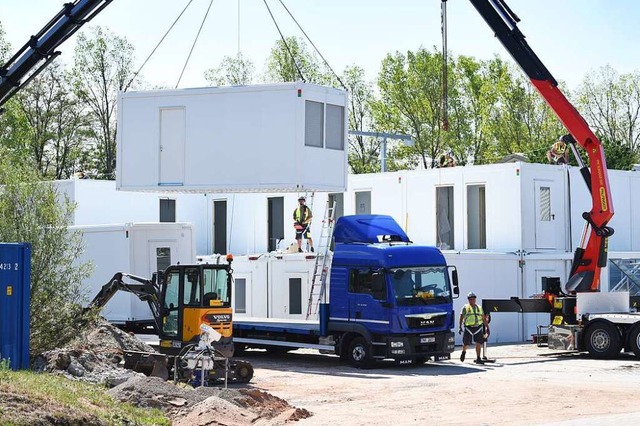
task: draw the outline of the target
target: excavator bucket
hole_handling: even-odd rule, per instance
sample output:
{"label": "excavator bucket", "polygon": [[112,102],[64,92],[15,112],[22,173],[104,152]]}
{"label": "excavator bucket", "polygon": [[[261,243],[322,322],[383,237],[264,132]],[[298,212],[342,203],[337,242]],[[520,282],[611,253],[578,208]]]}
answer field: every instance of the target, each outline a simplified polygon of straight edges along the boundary
{"label": "excavator bucket", "polygon": [[132,351],[125,351],[125,363],[124,367],[137,372],[140,372],[148,376],[161,378],[164,380],[169,380],[168,358],[165,354],[155,353]]}

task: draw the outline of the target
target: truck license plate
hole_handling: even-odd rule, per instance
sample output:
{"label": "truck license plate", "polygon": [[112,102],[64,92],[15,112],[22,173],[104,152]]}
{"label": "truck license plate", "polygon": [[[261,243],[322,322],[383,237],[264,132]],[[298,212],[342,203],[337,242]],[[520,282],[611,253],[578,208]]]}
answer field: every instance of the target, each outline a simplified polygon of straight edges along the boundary
{"label": "truck license plate", "polygon": [[420,339],[420,343],[434,343],[436,341],[435,337],[421,337]]}

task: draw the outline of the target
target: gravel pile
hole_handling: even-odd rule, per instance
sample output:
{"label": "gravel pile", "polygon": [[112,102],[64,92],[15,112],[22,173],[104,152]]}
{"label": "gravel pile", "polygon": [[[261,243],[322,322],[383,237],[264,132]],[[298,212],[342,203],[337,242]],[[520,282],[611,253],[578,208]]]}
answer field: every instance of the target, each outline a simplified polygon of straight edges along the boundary
{"label": "gravel pile", "polygon": [[140,407],[159,408],[174,420],[174,425],[250,425],[259,420],[268,420],[268,424],[283,424],[312,416],[308,411],[290,406],[287,402],[268,393],[253,389],[225,389],[205,387],[195,389],[187,386],[173,384],[154,377],[137,376],[109,390],[108,393],[119,401],[126,402]]}
{"label": "gravel pile", "polygon": [[95,323],[87,325],[76,339],[67,346],[42,353],[34,360],[33,367],[35,371],[57,373],[72,379],[77,379],[93,383],[103,383],[113,387],[139,374],[123,368],[119,364],[124,360],[124,350],[151,352],[156,352],[153,348],[141,341],[136,337],[125,332],[110,324],[105,319],[100,319]]}

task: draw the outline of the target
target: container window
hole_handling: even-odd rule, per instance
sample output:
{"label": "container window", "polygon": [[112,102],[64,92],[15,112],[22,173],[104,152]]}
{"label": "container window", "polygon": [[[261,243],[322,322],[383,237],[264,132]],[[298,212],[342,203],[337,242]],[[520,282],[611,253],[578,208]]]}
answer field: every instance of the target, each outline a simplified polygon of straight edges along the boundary
{"label": "container window", "polygon": [[313,147],[323,147],[324,131],[324,104],[322,103],[306,100],[305,103],[305,145]]}
{"label": "container window", "polygon": [[344,150],[344,125],[345,121],[344,114],[344,107],[328,104],[326,106],[326,148],[340,150]]}
{"label": "container window", "polygon": [[289,310],[289,314],[294,315],[302,315],[302,278],[289,278],[289,304],[290,308]]}
{"label": "container window", "polygon": [[246,278],[235,278],[235,287],[234,291],[235,299],[235,303],[234,307],[236,313],[246,313]]}
{"label": "container window", "polygon": [[160,272],[164,272],[171,264],[171,251],[170,247],[156,247],[156,264],[157,268],[156,271]]}
{"label": "container window", "polygon": [[469,185],[467,188],[467,240],[469,249],[486,249],[486,218],[485,195],[485,185]]}
{"label": "container window", "polygon": [[454,213],[453,186],[437,187],[436,190],[436,205],[437,247],[441,249],[454,249]]}
{"label": "container window", "polygon": [[550,197],[551,187],[544,187],[540,186],[540,221],[544,221],[546,222],[551,221],[551,201]]}
{"label": "container window", "polygon": [[160,217],[159,222],[176,222],[176,217],[175,210],[176,208],[174,199],[160,199]]}

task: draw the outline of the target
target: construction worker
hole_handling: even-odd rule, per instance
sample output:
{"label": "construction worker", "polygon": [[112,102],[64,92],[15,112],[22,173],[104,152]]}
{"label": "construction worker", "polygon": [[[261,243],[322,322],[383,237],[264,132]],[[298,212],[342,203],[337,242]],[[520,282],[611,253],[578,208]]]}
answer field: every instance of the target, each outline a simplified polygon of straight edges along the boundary
{"label": "construction worker", "polygon": [[294,227],[296,230],[296,239],[298,247],[298,252],[303,252],[301,245],[303,236],[307,241],[311,252],[314,252],[313,242],[311,236],[310,225],[312,218],[312,213],[310,208],[306,204],[306,198],[302,196],[298,198],[299,206],[293,211]]}
{"label": "construction worker", "polygon": [[551,148],[546,154],[548,160],[550,164],[567,164],[568,160],[568,152],[566,143],[561,139],[553,144]]}
{"label": "construction worker", "polygon": [[464,305],[459,320],[459,333],[463,333],[464,328],[463,341],[463,349],[459,359],[464,362],[467,348],[474,340],[476,347],[476,358],[475,363],[482,364],[484,363],[481,357],[481,349],[485,338],[489,333],[489,329],[488,320],[481,307],[476,302],[477,298],[474,292],[470,292],[467,297],[469,303]]}

